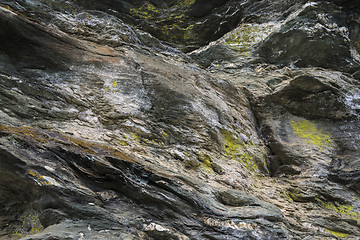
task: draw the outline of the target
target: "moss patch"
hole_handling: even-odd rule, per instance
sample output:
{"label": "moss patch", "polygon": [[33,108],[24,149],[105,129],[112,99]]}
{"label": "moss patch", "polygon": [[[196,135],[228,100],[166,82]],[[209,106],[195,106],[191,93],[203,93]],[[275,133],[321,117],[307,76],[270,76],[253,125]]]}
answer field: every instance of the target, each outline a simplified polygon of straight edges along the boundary
{"label": "moss patch", "polygon": [[339,214],[357,221],[360,222],[360,212],[353,209],[354,207],[351,205],[346,204],[342,204],[338,202],[325,202],[318,199],[317,200],[321,203],[321,207],[324,209],[330,210]]}
{"label": "moss patch", "polygon": [[261,162],[263,165],[262,167],[266,169],[266,161],[265,163],[266,149],[262,146],[256,146],[253,142],[246,143],[241,140],[232,133],[226,130],[222,130],[221,133],[222,133],[225,145],[224,148],[225,155],[231,159],[236,160],[240,162],[251,172],[259,173],[260,171],[257,162]]}
{"label": "moss patch", "polygon": [[184,1],[179,1],[181,2],[177,5],[184,6],[188,6],[193,4],[197,1],[195,0],[182,0]]}
{"label": "moss patch", "polygon": [[140,138],[138,134],[136,133],[131,133],[130,135],[133,140],[136,144],[140,145]]}
{"label": "moss patch", "polygon": [[123,140],[121,140],[119,141],[120,145],[124,146],[128,146],[129,145],[127,141]]}
{"label": "moss patch", "polygon": [[284,191],[280,193],[281,196],[286,199],[292,202],[293,202],[293,200],[290,195],[288,191]]}
{"label": "moss patch", "polygon": [[291,125],[295,134],[300,137],[303,138],[306,143],[315,145],[316,146],[320,149],[327,148],[332,148],[334,144],[334,143],[330,134],[325,133],[316,127],[315,124],[307,120],[302,120],[304,121],[291,121]]}
{"label": "moss patch", "polygon": [[250,55],[249,50],[254,44],[258,43],[266,38],[274,29],[274,25],[268,24],[243,24],[225,36],[224,40],[226,45],[235,50],[239,52],[243,55],[248,56]]}
{"label": "moss patch", "polygon": [[163,130],[161,133],[162,137],[164,138],[168,138],[169,137],[167,133]]}
{"label": "moss patch", "polygon": [[336,237],[344,238],[349,236],[349,234],[336,231],[335,231],[325,228],[324,230],[332,235]]}
{"label": "moss patch", "polygon": [[141,6],[142,7],[130,9],[130,14],[135,17],[143,19],[149,22],[155,22],[157,26],[160,30],[162,37],[166,40],[188,40],[196,36],[191,31],[195,24],[189,24],[189,18],[185,13],[184,15],[185,9],[195,3],[195,0],[184,0],[178,2],[178,3],[167,8],[158,8],[150,3],[146,3]]}
{"label": "moss patch", "polygon": [[214,174],[215,172],[212,165],[212,160],[210,156],[206,154],[202,153],[198,154],[198,159],[199,159],[201,163],[200,166],[202,169],[203,170],[207,173]]}
{"label": "moss patch", "polygon": [[137,8],[130,9],[130,14],[137,16],[144,19],[151,19],[158,15],[160,11],[153,5],[150,3],[144,3],[140,8],[136,9]]}

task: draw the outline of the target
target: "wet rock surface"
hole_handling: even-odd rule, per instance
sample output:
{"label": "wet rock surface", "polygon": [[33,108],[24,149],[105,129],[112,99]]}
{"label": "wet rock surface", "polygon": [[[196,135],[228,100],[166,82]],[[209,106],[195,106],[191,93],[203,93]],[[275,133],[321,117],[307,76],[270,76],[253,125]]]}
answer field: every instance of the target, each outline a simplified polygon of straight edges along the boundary
{"label": "wet rock surface", "polygon": [[180,1],[23,1],[0,1],[0,239],[7,239],[230,239],[358,239],[360,223],[359,84],[359,13],[355,1],[312,2],[298,1]]}

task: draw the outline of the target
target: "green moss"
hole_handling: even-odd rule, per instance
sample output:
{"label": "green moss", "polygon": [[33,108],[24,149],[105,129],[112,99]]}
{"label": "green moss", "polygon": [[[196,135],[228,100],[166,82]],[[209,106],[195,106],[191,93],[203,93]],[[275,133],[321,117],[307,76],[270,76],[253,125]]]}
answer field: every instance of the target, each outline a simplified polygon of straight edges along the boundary
{"label": "green moss", "polygon": [[222,133],[224,139],[225,145],[225,149],[224,147],[225,153],[226,155],[232,159],[233,159],[237,158],[239,151],[239,150],[243,148],[243,146],[241,142],[236,138],[233,136],[231,132],[225,130],[220,132]]}
{"label": "green moss", "polygon": [[120,145],[124,146],[128,146],[129,145],[125,140],[121,140],[119,141]]}
{"label": "green moss", "polygon": [[266,38],[274,29],[274,26],[269,24],[243,24],[225,36],[224,41],[226,45],[235,50],[239,52],[243,55],[248,56],[250,55],[249,51],[252,46]]}
{"label": "green moss", "polygon": [[341,204],[337,202],[325,202],[318,199],[317,200],[321,203],[321,207],[325,209],[327,209],[342,215],[346,217],[350,218],[359,222],[360,220],[360,212],[358,211],[353,210],[353,206],[351,205],[347,205]]}
{"label": "green moss", "polygon": [[293,200],[290,195],[288,191],[284,191],[280,193],[281,196],[286,199],[292,202],[293,202]]}
{"label": "green moss", "polygon": [[198,155],[199,160],[207,167],[212,169],[212,165],[211,163],[212,161],[209,155],[201,153],[201,154]]}
{"label": "green moss", "polygon": [[189,6],[195,3],[197,1],[193,0],[185,0],[181,1],[178,5],[183,6]]}
{"label": "green moss", "polygon": [[330,134],[327,134],[316,128],[315,124],[307,120],[302,120],[304,121],[291,121],[291,125],[295,134],[300,137],[304,139],[306,143],[312,144],[317,146],[319,149],[323,149],[324,147],[331,148],[332,148],[334,143]]}
{"label": "green moss", "polygon": [[242,163],[250,172],[254,172],[259,173],[259,167],[255,160],[260,159],[264,165],[263,167],[266,169],[266,164],[265,160],[266,150],[263,146],[257,146],[253,143],[245,143],[242,141],[229,131],[225,130],[221,130],[225,144],[224,149],[225,155],[231,159],[236,160]]}
{"label": "green moss", "polygon": [[164,142],[160,141],[155,140],[157,139],[140,138],[137,133],[133,134],[135,133],[131,134],[131,138],[138,144],[144,147],[146,145],[152,145],[163,146],[164,144]]}
{"label": "green moss", "polygon": [[160,11],[156,9],[155,6],[150,3],[145,3],[145,4],[140,7],[141,8],[135,9],[136,8],[130,9],[130,14],[137,16],[144,19],[151,19],[155,17],[159,12]]}
{"label": "green moss", "polygon": [[175,40],[173,39],[182,40],[186,40],[194,37],[191,31],[195,24],[189,24],[189,17],[182,12],[184,12],[183,8],[186,8],[190,6],[195,3],[195,0],[184,0],[175,5],[168,9],[160,9],[149,3],[146,3],[139,8],[130,10],[130,14],[139,18],[141,18],[152,22],[156,22],[157,27],[159,27],[161,32],[163,36],[166,40]]}
{"label": "green moss", "polygon": [[165,144],[161,141],[157,141],[153,139],[152,138],[151,143],[155,145],[160,145],[161,146]]}
{"label": "green moss", "polygon": [[348,235],[350,234],[335,231],[325,228],[324,230],[332,235],[336,237],[343,238],[350,236]]}
{"label": "green moss", "polygon": [[312,198],[313,200],[313,197],[307,194],[300,189],[298,188],[290,188],[282,193],[282,196],[289,200],[293,202],[307,202],[311,201]]}
{"label": "green moss", "polygon": [[140,145],[140,138],[137,133],[131,133],[130,135],[131,137],[135,142],[136,143]]}
{"label": "green moss", "polygon": [[[114,79],[112,83],[113,84],[111,84],[113,88],[112,91],[115,95],[116,92],[116,88],[118,84]],[[108,87],[105,87],[106,92],[107,91],[110,90],[110,89],[109,85]]]}
{"label": "green moss", "polygon": [[302,198],[302,194],[298,192],[289,192],[289,194],[290,198],[294,201],[301,201]]}
{"label": "green moss", "polygon": [[[198,152],[197,157],[200,162],[200,163],[199,167],[206,173],[213,174],[215,173],[214,169],[213,171],[212,160],[210,156],[204,153],[199,153]],[[196,164],[192,163],[192,164],[196,166]]]}
{"label": "green moss", "polygon": [[168,138],[168,134],[163,130],[161,133],[164,138]]}

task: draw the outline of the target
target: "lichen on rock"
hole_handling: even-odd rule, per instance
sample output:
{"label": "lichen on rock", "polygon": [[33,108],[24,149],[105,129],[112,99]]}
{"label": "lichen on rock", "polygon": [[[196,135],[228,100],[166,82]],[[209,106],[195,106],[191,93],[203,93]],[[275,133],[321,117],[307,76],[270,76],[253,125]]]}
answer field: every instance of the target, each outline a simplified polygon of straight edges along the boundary
{"label": "lichen on rock", "polygon": [[360,139],[359,63],[360,13],[355,1],[283,1],[171,0],[107,1],[1,0],[0,12],[0,239],[104,239],[280,239],[359,239]]}
{"label": "lichen on rock", "polygon": [[224,147],[225,155],[231,159],[238,161],[244,165],[249,172],[256,173],[261,173],[264,169],[267,170],[266,162],[265,158],[266,154],[266,150],[264,146],[254,144],[249,139],[247,143],[245,139],[241,139],[234,134],[230,131],[226,130],[222,130],[221,132],[224,139],[224,143],[225,143]]}
{"label": "lichen on rock", "polygon": [[275,30],[277,26],[275,23],[253,24],[243,24],[242,24],[234,30],[224,36],[224,41],[226,45],[242,54],[246,56],[250,56],[251,48],[254,45],[264,40],[269,34]]}
{"label": "lichen on rock", "polygon": [[22,223],[20,227],[16,228],[13,234],[13,235],[17,237],[21,237],[25,236],[29,234],[31,235],[39,233],[43,230],[43,226],[42,226],[38,217],[36,214],[28,213],[27,213],[20,216],[19,221],[23,222]]}
{"label": "lichen on rock", "polygon": [[295,122],[294,120],[290,123],[292,127],[295,134],[299,137],[303,138],[305,142],[311,144],[315,145],[320,149],[327,148],[331,148],[334,146],[334,142],[332,138],[329,134],[323,132],[322,130],[318,129],[314,123],[308,120],[296,121]]}

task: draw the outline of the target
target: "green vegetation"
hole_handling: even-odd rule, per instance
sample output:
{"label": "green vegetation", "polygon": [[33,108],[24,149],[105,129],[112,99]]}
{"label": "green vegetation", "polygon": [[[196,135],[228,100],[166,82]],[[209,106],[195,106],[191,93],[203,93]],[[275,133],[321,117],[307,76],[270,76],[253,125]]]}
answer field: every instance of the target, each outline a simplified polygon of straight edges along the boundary
{"label": "green vegetation", "polygon": [[286,199],[292,202],[293,202],[293,200],[290,195],[288,191],[284,191],[280,193],[281,196]]}
{"label": "green vegetation", "polygon": [[312,144],[317,146],[319,149],[323,149],[324,147],[331,148],[332,148],[334,144],[331,135],[327,134],[316,128],[315,124],[307,120],[302,120],[304,121],[291,121],[291,125],[295,134],[300,137],[304,139],[306,143]]}
{"label": "green vegetation", "polygon": [[182,0],[184,1],[179,1],[181,2],[177,5],[184,6],[188,6],[193,4],[197,1],[195,0]]}
{"label": "green vegetation", "polygon": [[140,138],[137,133],[131,133],[130,135],[133,140],[134,140],[136,144],[140,145]]}
{"label": "green vegetation", "polygon": [[144,19],[148,21],[156,22],[159,27],[162,34],[168,39],[188,39],[192,37],[191,30],[194,26],[193,24],[189,24],[189,18],[182,12],[184,12],[183,8],[188,7],[195,3],[195,0],[185,0],[180,2],[177,4],[172,6],[167,9],[162,9],[156,7],[150,3],[146,3],[141,6],[142,7],[130,9],[130,14],[139,18]]}
{"label": "green vegetation", "polygon": [[341,204],[338,202],[326,202],[320,200],[320,199],[316,199],[320,202],[322,208],[325,209],[330,210],[343,216],[350,218],[359,222],[360,222],[360,212],[358,211],[353,210],[354,207],[351,205],[346,204],[348,205]]}
{"label": "green vegetation", "polygon": [[199,159],[201,163],[200,166],[204,171],[208,173],[213,174],[215,173],[213,169],[211,157],[208,155],[203,153],[199,153],[198,155],[198,159]]}
{"label": "green vegetation", "polygon": [[324,230],[332,235],[336,237],[344,238],[349,236],[349,234],[335,231],[325,228]]}
{"label": "green vegetation", "polygon": [[144,19],[151,19],[155,17],[160,12],[155,6],[150,3],[145,3],[145,4],[140,7],[141,8],[135,9],[136,8],[130,9],[130,14],[137,16]]}
{"label": "green vegetation", "polygon": [[127,141],[123,140],[121,140],[119,141],[120,145],[124,146],[128,146],[129,145]]}
{"label": "green vegetation", "polygon": [[[165,131],[163,131],[160,133],[160,137],[161,137],[163,141],[162,141],[159,139],[149,139],[144,137],[140,137],[137,132],[129,133],[128,134],[129,138],[130,137],[129,141],[131,141],[135,143],[136,145],[140,146],[145,147],[148,145],[152,145],[163,146],[169,136]],[[121,145],[125,146],[129,145],[128,142],[124,141],[120,141],[120,143]],[[121,142],[125,142],[125,145],[122,144]]]}
{"label": "green vegetation", "polygon": [[296,188],[292,187],[288,189],[281,193],[282,196],[292,202],[308,202],[313,200],[314,196],[309,195],[304,191],[299,188]]}
{"label": "green vegetation", "polygon": [[225,44],[231,48],[241,53],[242,55],[249,56],[250,54],[249,52],[251,47],[255,44],[265,39],[274,29],[274,25],[268,24],[243,24],[225,36]]}
{"label": "green vegetation", "polygon": [[169,137],[167,133],[163,130],[161,133],[164,138],[168,138]]}
{"label": "green vegetation", "polygon": [[262,146],[256,146],[253,142],[245,143],[229,131],[225,130],[221,130],[225,144],[224,149],[225,155],[231,159],[236,160],[240,162],[251,172],[259,173],[259,167],[256,162],[256,159],[260,159],[262,163],[264,168],[266,169],[266,161],[265,163],[266,149]]}

